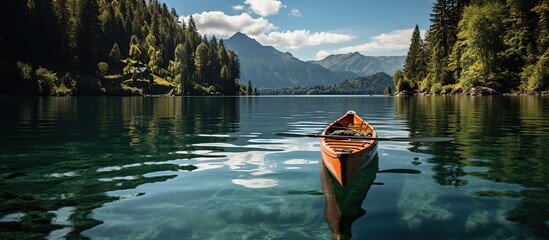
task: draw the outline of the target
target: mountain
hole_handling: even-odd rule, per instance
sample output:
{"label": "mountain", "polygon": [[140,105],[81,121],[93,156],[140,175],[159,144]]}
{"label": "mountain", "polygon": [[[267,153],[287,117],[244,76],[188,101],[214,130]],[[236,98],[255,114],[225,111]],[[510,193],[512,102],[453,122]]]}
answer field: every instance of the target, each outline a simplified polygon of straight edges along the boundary
{"label": "mountain", "polygon": [[331,55],[319,61],[309,61],[312,63],[318,64],[335,72],[348,71],[352,72],[360,76],[368,76],[380,72],[384,72],[392,76],[396,70],[402,69],[404,64],[405,56],[365,56],[355,51],[354,53]]}
{"label": "mountain", "polygon": [[242,33],[238,32],[228,39],[224,41],[226,47],[233,50],[237,53],[240,60],[240,71],[241,69],[240,79],[244,83],[251,79],[253,87],[264,88],[275,88],[299,86],[309,86],[338,83],[346,79],[354,78],[358,76],[351,72],[339,73],[335,73],[317,64],[302,61],[296,58],[289,53],[284,53],[270,46],[264,46],[255,40]]}
{"label": "mountain", "polygon": [[340,83],[332,85],[321,85],[310,87],[296,87],[290,88],[268,89],[260,90],[260,94],[265,95],[352,95],[370,95],[374,94],[379,95],[384,94],[385,88],[390,87],[392,92],[395,88],[392,77],[385,73],[381,72],[365,77],[358,77],[354,79],[346,80]]}

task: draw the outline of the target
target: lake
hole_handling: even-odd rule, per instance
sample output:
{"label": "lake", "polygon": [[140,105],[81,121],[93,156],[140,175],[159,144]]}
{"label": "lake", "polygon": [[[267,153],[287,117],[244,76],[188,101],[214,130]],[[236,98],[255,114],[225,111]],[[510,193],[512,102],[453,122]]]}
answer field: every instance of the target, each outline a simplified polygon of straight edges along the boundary
{"label": "lake", "polygon": [[[0,239],[58,239],[62,238],[123,239],[331,239],[333,227],[345,238],[362,239],[549,239],[549,98],[534,96],[506,97],[393,97],[371,96],[262,96],[258,97],[180,97],[173,98],[135,97],[74,97],[60,98],[1,97],[0,149]],[[381,137],[449,136],[455,138],[453,142],[432,143],[380,142],[377,157],[357,178],[351,190],[336,185],[321,167],[319,140],[314,138],[275,136],[273,132],[317,133],[352,108],[376,128]],[[334,225],[325,217],[325,211],[341,209],[341,220]]]}

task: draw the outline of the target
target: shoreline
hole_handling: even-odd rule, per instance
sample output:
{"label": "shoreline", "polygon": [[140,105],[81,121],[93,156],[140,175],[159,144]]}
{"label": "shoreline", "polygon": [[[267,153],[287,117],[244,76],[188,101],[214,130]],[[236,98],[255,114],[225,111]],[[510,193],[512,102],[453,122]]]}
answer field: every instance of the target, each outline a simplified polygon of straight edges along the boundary
{"label": "shoreline", "polygon": [[469,91],[463,92],[454,92],[447,94],[432,94],[425,92],[413,91],[415,92],[405,91],[401,91],[394,94],[391,96],[402,96],[400,97],[409,96],[549,96],[549,90],[539,91],[529,91],[507,92],[499,92],[491,88],[485,87],[472,87]]}

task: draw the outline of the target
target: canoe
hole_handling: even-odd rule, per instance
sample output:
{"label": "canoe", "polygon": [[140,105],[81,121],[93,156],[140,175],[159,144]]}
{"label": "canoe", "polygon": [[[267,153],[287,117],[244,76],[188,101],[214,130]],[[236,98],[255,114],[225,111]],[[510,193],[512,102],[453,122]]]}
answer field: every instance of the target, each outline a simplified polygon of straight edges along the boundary
{"label": "canoe", "polygon": [[346,114],[327,126],[321,135],[329,135],[334,137],[321,137],[320,144],[322,159],[327,168],[343,187],[346,185],[354,175],[371,162],[376,153],[378,141],[369,139],[360,139],[360,137],[368,137],[377,138],[377,134],[375,130],[372,126],[357,115],[355,111],[349,110]]}
{"label": "canoe", "polygon": [[323,161],[320,162],[320,174],[323,193],[325,200],[324,216],[332,231],[333,239],[352,239],[352,226],[355,221],[365,215],[366,212],[362,205],[366,197],[371,186],[374,182],[378,169],[378,157],[376,153],[373,160],[363,169],[358,172],[346,186],[341,186],[340,184],[327,169]]}

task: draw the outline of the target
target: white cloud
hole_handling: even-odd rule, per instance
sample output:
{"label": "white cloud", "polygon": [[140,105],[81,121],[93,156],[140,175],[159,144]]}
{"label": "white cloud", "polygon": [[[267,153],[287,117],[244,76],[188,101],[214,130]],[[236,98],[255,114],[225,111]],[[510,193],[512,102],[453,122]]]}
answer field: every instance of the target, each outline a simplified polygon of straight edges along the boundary
{"label": "white cloud", "polygon": [[249,5],[251,10],[255,13],[263,17],[269,16],[270,15],[274,15],[278,14],[279,10],[285,6],[278,0],[245,0],[245,4]]}
{"label": "white cloud", "polygon": [[295,9],[292,9],[289,15],[291,16],[298,17],[302,17],[302,15],[300,11],[299,10],[294,8]]}
{"label": "white cloud", "polygon": [[[201,35],[205,34],[210,36],[215,35],[222,38],[230,37],[235,33],[239,31],[255,39],[263,45],[270,45],[280,49],[297,49],[304,46],[315,46],[328,43],[340,43],[352,40],[355,37],[350,35],[324,32],[316,32],[312,33],[307,30],[298,30],[279,32],[276,31],[277,27],[266,19],[261,17],[257,18],[253,18],[247,13],[243,13],[239,15],[230,16],[220,11],[213,11],[211,12],[204,12],[192,15],[198,30]],[[187,23],[189,19],[189,16],[183,16],[179,18]]]}
{"label": "white cloud", "polygon": [[242,5],[234,5],[236,6],[232,6],[233,10],[238,11],[242,11],[245,7]]}
{"label": "white cloud", "polygon": [[[215,35],[218,37],[229,37],[239,31],[251,36],[254,36],[270,32],[276,30],[276,26],[268,22],[268,20],[260,17],[255,19],[251,17],[248,13],[243,13],[239,15],[230,16],[220,11],[212,11],[210,12],[204,12],[192,15],[197,27],[199,33],[209,35]],[[189,21],[189,16],[183,16],[180,18],[187,22]]]}
{"label": "white cloud", "polygon": [[275,32],[271,32],[267,34],[263,34],[255,37],[258,41],[265,45],[271,45],[279,49],[297,49],[304,46],[316,46],[321,44],[332,43],[339,43],[346,42],[352,40],[354,36],[344,34],[340,34],[324,32],[318,32],[312,33],[307,30],[293,30],[295,31]]}
{"label": "white cloud", "polygon": [[401,30],[395,30],[388,33],[383,33],[378,35],[371,38],[371,40],[363,44],[345,47],[334,50],[322,50],[316,53],[316,58],[318,60],[323,59],[329,55],[334,54],[344,54],[352,52],[359,52],[363,53],[383,51],[408,50],[413,30],[414,29],[403,29]]}

